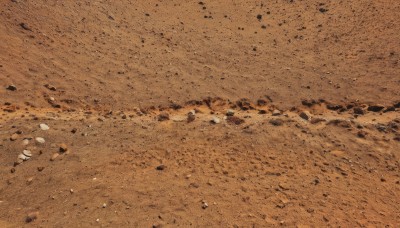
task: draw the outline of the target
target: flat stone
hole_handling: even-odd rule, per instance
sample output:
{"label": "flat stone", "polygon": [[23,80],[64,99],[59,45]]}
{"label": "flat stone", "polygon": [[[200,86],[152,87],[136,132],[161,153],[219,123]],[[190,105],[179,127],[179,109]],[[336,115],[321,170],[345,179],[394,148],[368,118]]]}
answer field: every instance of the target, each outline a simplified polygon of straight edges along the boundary
{"label": "flat stone", "polygon": [[41,144],[44,144],[45,143],[45,139],[41,137],[37,137],[35,138],[36,142],[37,142]]}
{"label": "flat stone", "polygon": [[48,125],[43,123],[39,125],[40,129],[45,131],[50,129]]}
{"label": "flat stone", "polygon": [[382,111],[385,107],[382,105],[372,105],[370,106],[369,106],[367,110],[370,111],[374,112],[378,112]]}
{"label": "flat stone", "polygon": [[31,157],[32,156],[32,152],[29,150],[23,150],[23,154],[28,157]]}
{"label": "flat stone", "polygon": [[279,126],[283,125],[283,120],[279,119],[272,119],[268,122],[271,124],[275,126]]}

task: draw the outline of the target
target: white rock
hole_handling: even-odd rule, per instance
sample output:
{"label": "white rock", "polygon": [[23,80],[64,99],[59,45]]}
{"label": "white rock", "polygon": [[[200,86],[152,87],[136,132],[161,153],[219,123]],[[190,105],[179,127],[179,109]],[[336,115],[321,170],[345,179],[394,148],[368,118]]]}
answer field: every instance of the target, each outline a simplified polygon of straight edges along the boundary
{"label": "white rock", "polygon": [[22,142],[23,145],[28,145],[30,141],[29,139],[24,139]]}
{"label": "white rock", "polygon": [[26,161],[30,159],[30,156],[27,156],[23,153],[22,153],[18,155],[18,159],[22,161]]}
{"label": "white rock", "polygon": [[49,126],[43,123],[38,126],[42,129],[40,130],[49,130],[50,129]]}
{"label": "white rock", "polygon": [[28,150],[24,150],[23,153],[25,156],[30,157],[32,156],[32,152]]}
{"label": "white rock", "polygon": [[45,139],[41,137],[37,137],[35,138],[36,142],[37,142],[41,144],[44,144],[45,143]]}
{"label": "white rock", "polygon": [[215,116],[211,118],[213,119],[211,121],[216,124],[219,124],[221,122],[220,118],[219,118]]}

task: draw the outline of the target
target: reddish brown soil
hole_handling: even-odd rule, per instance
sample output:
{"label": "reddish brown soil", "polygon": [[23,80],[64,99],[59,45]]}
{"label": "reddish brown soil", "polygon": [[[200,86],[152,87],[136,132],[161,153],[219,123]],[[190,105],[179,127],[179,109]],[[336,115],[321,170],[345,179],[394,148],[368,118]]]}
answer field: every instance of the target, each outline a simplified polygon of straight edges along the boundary
{"label": "reddish brown soil", "polygon": [[[400,53],[400,3],[394,0],[352,1],[259,1],[54,1],[0,0],[0,227],[176,227],[277,227],[400,227],[400,222]],[[25,150],[32,151],[32,158],[17,165],[17,158]],[[47,132],[38,128],[42,122],[51,127]],[[46,143],[35,142],[35,137],[43,137]],[[232,117],[225,117],[230,108],[234,113]],[[68,149],[60,153],[60,144]]]}

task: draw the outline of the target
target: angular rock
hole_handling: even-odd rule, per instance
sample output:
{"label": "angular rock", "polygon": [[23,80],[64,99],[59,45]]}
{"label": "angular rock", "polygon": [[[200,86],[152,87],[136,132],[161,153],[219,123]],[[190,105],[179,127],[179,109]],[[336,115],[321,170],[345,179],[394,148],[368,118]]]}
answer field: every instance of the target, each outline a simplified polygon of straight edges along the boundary
{"label": "angular rock", "polygon": [[160,113],[157,118],[159,122],[160,121],[166,121],[170,119],[169,114],[167,113]]}
{"label": "angular rock", "polygon": [[59,155],[58,153],[54,153],[50,159],[50,161],[54,161]]}
{"label": "angular rock", "polygon": [[300,113],[299,116],[303,119],[308,121],[309,119],[310,121],[311,115],[308,111],[304,111]]}
{"label": "angular rock", "polygon": [[360,107],[355,107],[353,108],[354,114],[363,115],[365,114],[365,111]]}
{"label": "angular rock", "polygon": [[385,107],[382,105],[372,105],[370,106],[369,106],[367,110],[370,111],[374,112],[378,112],[382,111]]}
{"label": "angular rock", "polygon": [[238,117],[232,116],[228,116],[226,120],[227,120],[228,124],[237,125],[243,124],[245,121],[242,119]]}
{"label": "angular rock", "polygon": [[17,89],[18,88],[14,85],[10,85],[6,87],[6,89],[12,91],[16,91]]}

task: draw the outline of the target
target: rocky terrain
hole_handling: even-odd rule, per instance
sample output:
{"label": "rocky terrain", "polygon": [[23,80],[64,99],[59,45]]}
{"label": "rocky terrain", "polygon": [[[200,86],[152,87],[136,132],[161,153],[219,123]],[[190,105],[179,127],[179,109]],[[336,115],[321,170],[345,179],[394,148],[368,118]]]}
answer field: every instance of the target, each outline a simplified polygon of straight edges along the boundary
{"label": "rocky terrain", "polygon": [[400,227],[400,44],[400,3],[394,0],[360,1],[226,1],[58,1],[0,0],[0,227],[286,227]]}

